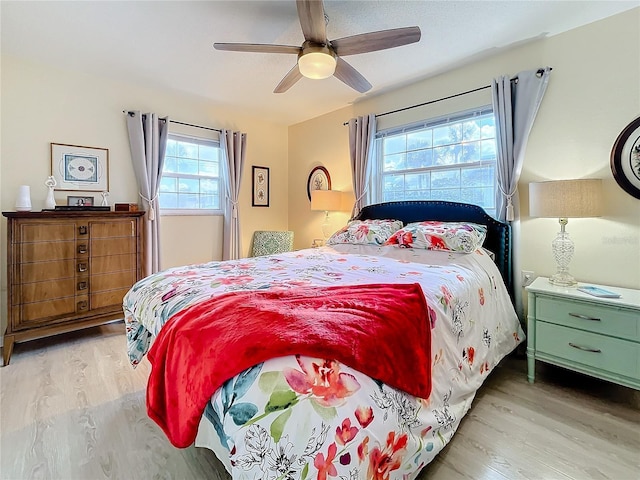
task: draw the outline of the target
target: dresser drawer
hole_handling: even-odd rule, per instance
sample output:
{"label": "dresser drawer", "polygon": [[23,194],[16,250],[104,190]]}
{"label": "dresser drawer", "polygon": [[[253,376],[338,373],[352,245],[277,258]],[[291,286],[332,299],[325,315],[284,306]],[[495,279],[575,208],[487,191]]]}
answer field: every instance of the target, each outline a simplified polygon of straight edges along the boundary
{"label": "dresser drawer", "polygon": [[640,340],[640,315],[636,312],[613,306],[602,305],[581,301],[543,296],[537,296],[536,301],[536,316],[538,320],[597,333],[601,333],[631,340]]}
{"label": "dresser drawer", "polygon": [[67,241],[75,240],[76,236],[76,226],[74,222],[66,223],[56,223],[34,222],[31,222],[20,225],[20,233],[16,241],[18,243],[44,242]]}
{"label": "dresser drawer", "polygon": [[91,253],[92,257],[109,256],[120,254],[128,254],[136,252],[136,239],[129,237],[119,237],[121,238],[105,239],[96,239],[92,238],[91,243]]}
{"label": "dresser drawer", "polygon": [[75,282],[73,278],[67,278],[63,279],[58,279],[54,281],[35,282],[22,285],[16,292],[20,294],[14,301],[17,303],[30,303],[47,300],[48,301],[69,296],[73,293]]}
{"label": "dresser drawer", "polygon": [[122,310],[122,305],[124,296],[129,290],[129,288],[121,288],[123,289],[118,289],[91,294],[91,309],[98,309],[108,307],[113,307],[117,310]]}
{"label": "dresser drawer", "polygon": [[91,271],[92,275],[97,275],[116,272],[126,270],[130,270],[133,266],[137,267],[136,255],[132,254],[127,254],[123,255],[118,255],[94,257],[91,260]]}
{"label": "dresser drawer", "polygon": [[27,263],[19,265],[20,271],[20,279],[23,284],[34,282],[55,280],[65,278],[74,277],[75,274],[76,262],[72,259],[47,262]]}
{"label": "dresser drawer", "polygon": [[97,292],[131,287],[136,281],[136,272],[133,270],[129,270],[109,274],[97,275],[93,275],[90,280],[91,289],[91,293],[97,293]]}
{"label": "dresser drawer", "polygon": [[20,307],[21,312],[19,325],[14,325],[14,329],[18,330],[25,328],[31,328],[38,325],[47,325],[58,319],[62,322],[67,316],[76,314],[76,306],[75,297],[70,297],[60,298],[49,301],[24,304]]}
{"label": "dresser drawer", "polygon": [[20,263],[28,263],[66,259],[73,259],[75,255],[75,241],[61,241],[59,242],[48,242],[26,243],[21,245],[20,250]]}
{"label": "dresser drawer", "polygon": [[132,221],[106,222],[92,222],[90,228],[92,238],[105,238],[128,237],[136,237],[136,222],[131,220]]}
{"label": "dresser drawer", "polygon": [[536,329],[535,347],[537,352],[573,362],[579,363],[585,366],[633,378],[640,379],[640,344],[606,336],[542,322],[537,322]]}

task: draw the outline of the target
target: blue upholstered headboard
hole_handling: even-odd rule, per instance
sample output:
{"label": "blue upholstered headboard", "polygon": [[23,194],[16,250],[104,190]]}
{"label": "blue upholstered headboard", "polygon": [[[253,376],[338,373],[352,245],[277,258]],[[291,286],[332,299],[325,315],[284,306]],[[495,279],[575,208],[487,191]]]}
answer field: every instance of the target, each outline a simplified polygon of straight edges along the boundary
{"label": "blue upholstered headboard", "polygon": [[488,215],[482,208],[476,205],[455,202],[441,201],[408,201],[388,202],[365,206],[355,218],[359,220],[372,219],[394,219],[401,220],[405,224],[413,222],[432,220],[447,221],[466,221],[486,225],[487,229],[487,235],[483,246],[495,254],[495,261],[510,294],[513,299],[511,243],[511,229],[509,224],[501,222]]}

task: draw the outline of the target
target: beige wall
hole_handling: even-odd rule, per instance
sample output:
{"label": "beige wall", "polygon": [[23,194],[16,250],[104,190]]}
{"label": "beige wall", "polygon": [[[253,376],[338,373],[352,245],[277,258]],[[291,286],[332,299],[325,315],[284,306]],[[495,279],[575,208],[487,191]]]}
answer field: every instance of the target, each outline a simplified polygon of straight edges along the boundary
{"label": "beige wall", "polygon": [[[555,270],[550,244],[558,229],[557,220],[528,218],[528,183],[532,181],[589,177],[603,179],[605,187],[605,214],[602,218],[569,220],[568,230],[576,243],[576,252],[570,270],[581,281],[640,288],[640,202],[621,190],[614,181],[609,165],[610,150],[619,132],[640,113],[640,9],[636,9],[575,30],[513,49],[453,71],[386,94],[365,99],[348,108],[289,127],[290,194],[289,224],[296,232],[298,246],[305,246],[321,227],[322,213],[310,211],[303,186],[312,167],[320,163],[328,168],[335,186],[351,190],[347,128],[341,125],[354,115],[384,112],[488,85],[494,77],[548,65],[553,67],[550,82],[530,137],[519,188],[522,207],[520,264],[522,269],[535,271],[537,275],[552,275]],[[383,128],[491,103],[490,90],[484,90],[478,93],[379,118],[379,127]]]}
{"label": "beige wall", "polygon": [[[127,131],[123,109],[150,111],[181,121],[206,126],[239,130],[247,133],[247,152],[240,198],[240,212],[243,249],[247,254],[253,230],[265,229],[288,229],[288,179],[287,128],[261,119],[236,112],[233,108],[212,104],[206,100],[178,92],[162,90],[116,81],[29,63],[6,56],[2,58],[1,88],[0,204],[3,211],[13,210],[18,186],[22,184],[30,185],[33,210],[43,209],[47,191],[43,183],[50,173],[50,142],[109,148],[110,158],[110,202],[137,202],[138,194],[131,163]],[[163,267],[221,258],[222,225],[220,216],[171,217],[162,216]],[[251,207],[251,165],[270,167],[271,188],[270,208]],[[1,250],[2,293],[2,320],[6,319],[6,247]],[[65,204],[68,192],[56,192],[57,204]],[[2,218],[0,237],[6,239],[6,219]],[[206,131],[192,128],[193,135],[206,135]]]}
{"label": "beige wall", "polygon": [[[324,211],[311,211],[307,191],[307,183],[309,174],[313,168],[320,165],[328,169],[332,190],[352,191],[350,163],[349,162],[348,128],[342,124],[351,117],[350,109],[342,109],[306,122],[289,127],[289,157],[294,160],[289,162],[289,228],[294,231],[294,248],[309,248],[314,238],[323,238],[321,227],[324,221]],[[349,217],[348,213],[330,212],[330,222],[334,230],[345,224]]]}
{"label": "beige wall", "polygon": [[223,216],[205,216],[201,217],[187,216],[161,216],[161,223],[162,236],[161,241],[161,248],[162,268],[169,268],[189,264],[203,263],[213,260],[220,260],[222,256],[222,242]]}

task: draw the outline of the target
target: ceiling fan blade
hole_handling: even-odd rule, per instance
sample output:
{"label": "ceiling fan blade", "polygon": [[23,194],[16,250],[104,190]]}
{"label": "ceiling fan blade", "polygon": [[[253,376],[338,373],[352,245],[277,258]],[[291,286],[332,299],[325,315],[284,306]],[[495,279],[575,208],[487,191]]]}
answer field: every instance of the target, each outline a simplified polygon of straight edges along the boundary
{"label": "ceiling fan blade", "polygon": [[245,52],[264,53],[274,53],[297,54],[302,50],[301,47],[282,45],[260,44],[236,43],[214,43],[213,47],[217,50]]}
{"label": "ceiling fan blade", "polygon": [[274,93],[284,93],[299,80],[302,78],[302,74],[301,74],[299,69],[297,63],[285,76],[276,87],[274,90]]}
{"label": "ceiling fan blade", "polygon": [[321,44],[325,44],[327,40],[324,9],[322,0],[296,0],[296,4],[300,23],[305,40]]}
{"label": "ceiling fan blade", "polygon": [[336,57],[337,64],[334,76],[350,87],[361,93],[363,93],[371,89],[372,85],[354,68],[340,57]]}
{"label": "ceiling fan blade", "polygon": [[387,49],[418,42],[421,37],[420,27],[414,26],[379,31],[367,33],[346,37],[331,41],[332,46],[337,55],[343,56],[370,52]]}

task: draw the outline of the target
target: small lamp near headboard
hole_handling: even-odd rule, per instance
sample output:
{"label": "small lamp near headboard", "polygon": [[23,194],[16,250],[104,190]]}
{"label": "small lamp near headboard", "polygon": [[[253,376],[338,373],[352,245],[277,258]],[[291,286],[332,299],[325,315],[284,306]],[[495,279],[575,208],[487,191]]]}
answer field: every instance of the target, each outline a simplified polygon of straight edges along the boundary
{"label": "small lamp near headboard", "polygon": [[335,190],[311,190],[311,211],[325,211],[325,218],[322,227],[323,237],[325,241],[331,236],[331,226],[329,218],[329,211],[337,211],[341,209],[342,201],[342,192]]}
{"label": "small lamp near headboard", "polygon": [[552,243],[552,250],[557,266],[557,273],[548,279],[551,284],[562,286],[574,286],[577,282],[569,272],[568,266],[575,250],[574,243],[565,230],[569,218],[596,217],[602,215],[602,179],[577,179],[575,180],[567,180],[530,183],[529,188],[529,197],[530,217],[558,218],[561,228],[557,236]]}

